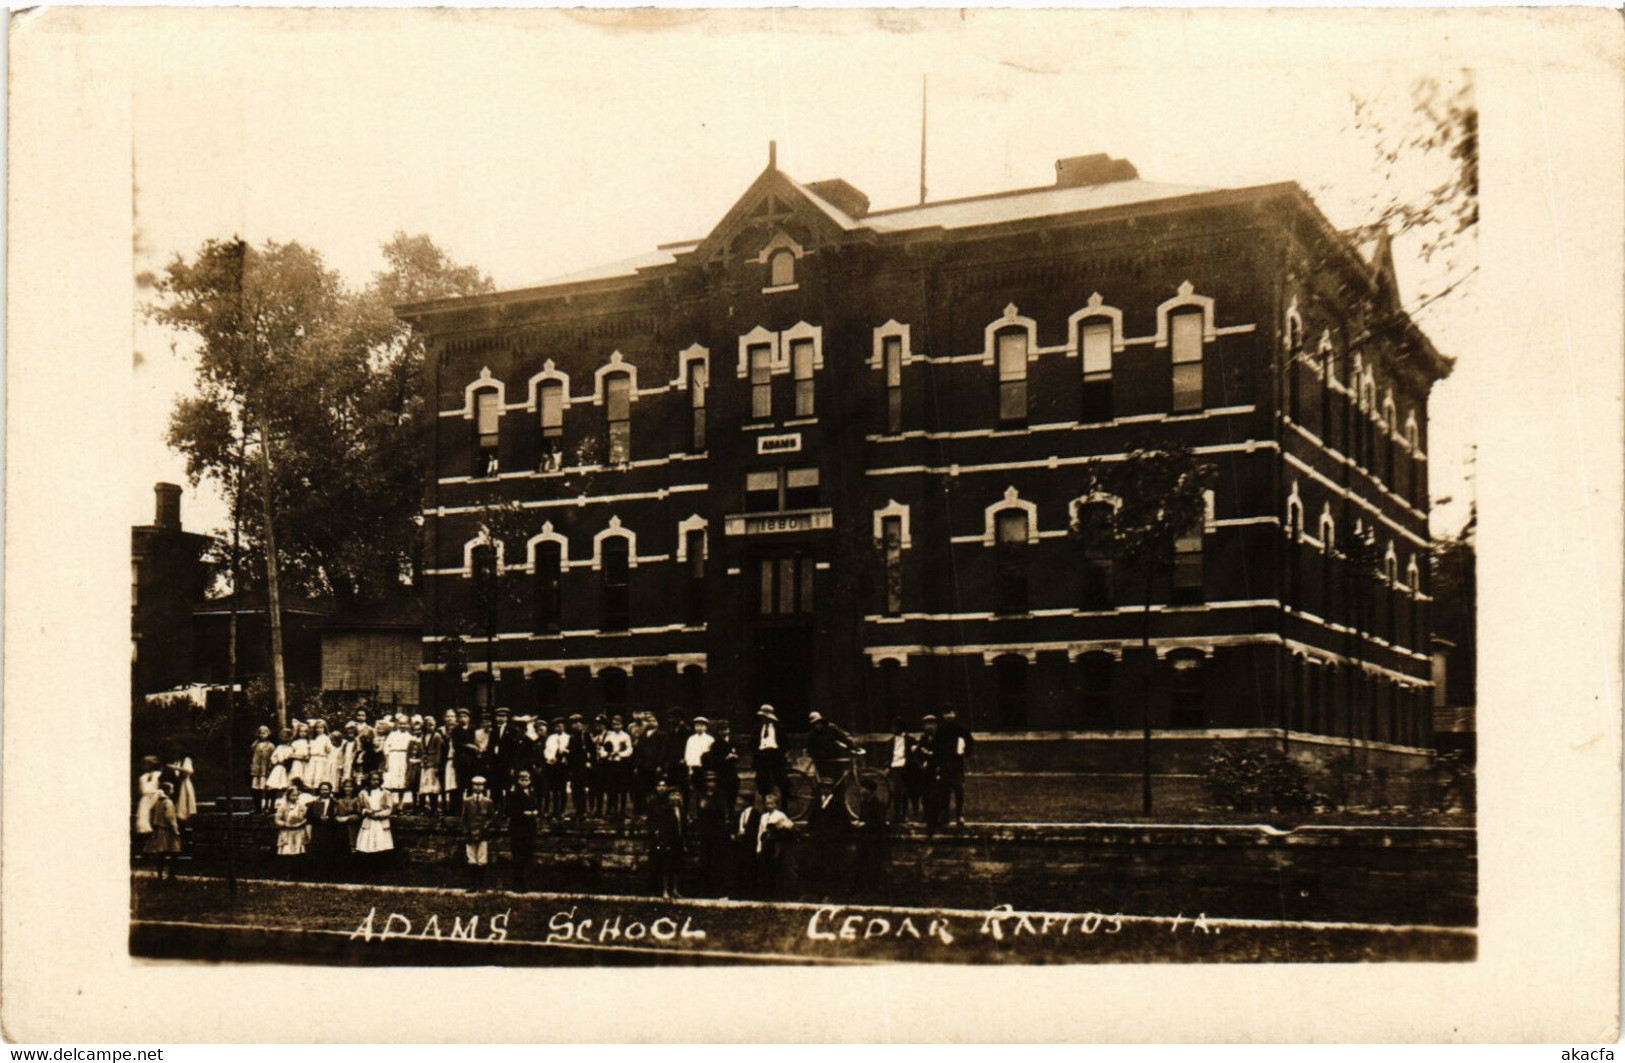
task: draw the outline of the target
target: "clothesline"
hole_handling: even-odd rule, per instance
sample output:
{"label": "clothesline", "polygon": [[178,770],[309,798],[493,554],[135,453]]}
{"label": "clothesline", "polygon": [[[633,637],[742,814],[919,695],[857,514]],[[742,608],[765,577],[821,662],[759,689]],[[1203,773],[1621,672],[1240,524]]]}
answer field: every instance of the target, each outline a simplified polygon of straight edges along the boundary
{"label": "clothesline", "polygon": [[207,703],[207,694],[211,691],[233,690],[240,693],[242,689],[241,684],[193,684],[147,695],[145,701],[147,705],[167,707],[183,701],[196,709],[204,709]]}

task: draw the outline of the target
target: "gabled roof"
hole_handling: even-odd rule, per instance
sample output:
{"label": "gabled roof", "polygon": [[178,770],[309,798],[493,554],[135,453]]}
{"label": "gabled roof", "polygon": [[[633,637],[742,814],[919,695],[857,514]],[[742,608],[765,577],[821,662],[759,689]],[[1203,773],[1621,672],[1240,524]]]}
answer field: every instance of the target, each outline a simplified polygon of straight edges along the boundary
{"label": "gabled roof", "polygon": [[792,208],[801,204],[817,221],[841,233],[868,232],[888,235],[928,229],[961,229],[1086,212],[1210,193],[1218,189],[1129,179],[1071,187],[1046,186],[870,212],[858,218],[847,213],[808,187],[770,164],[704,239],[662,245],[650,252],[555,277],[513,290],[523,290],[632,277],[648,270],[675,264],[683,256],[695,252],[702,261],[709,258],[767,197],[774,196]]}

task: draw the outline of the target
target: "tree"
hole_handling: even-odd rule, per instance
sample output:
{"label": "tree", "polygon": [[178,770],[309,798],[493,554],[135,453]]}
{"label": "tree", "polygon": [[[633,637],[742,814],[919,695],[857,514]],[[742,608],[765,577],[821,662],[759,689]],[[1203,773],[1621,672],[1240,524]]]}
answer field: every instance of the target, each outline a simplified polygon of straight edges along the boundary
{"label": "tree", "polygon": [[488,291],[492,282],[471,267],[453,265],[425,236],[398,234],[383,248],[386,266],[362,292],[351,292],[314,251],[297,244],[270,243],[255,249],[237,241],[209,241],[191,262],[177,257],[160,280],[152,317],[197,342],[197,395],[179,401],[170,424],[169,444],[186,455],[192,481],[213,480],[231,503],[236,491],[234,441],[241,432],[244,409],[265,409],[273,448],[270,494],[279,520],[269,529],[251,507],[245,511],[244,554],[253,569],[263,569],[269,532],[277,536],[280,569],[289,590],[312,597],[332,595],[341,606],[378,597],[411,576],[419,559],[425,419],[422,380],[424,345],[391,310],[397,300]]}
{"label": "tree", "polygon": [[[195,394],[179,400],[170,420],[168,443],[186,456],[191,482],[212,481],[242,518],[245,573],[264,573],[271,625],[273,673],[280,674],[280,594],[283,587],[308,596],[332,595],[343,605],[384,593],[412,572],[419,553],[423,421],[421,378],[424,345],[390,311],[392,299],[436,293],[449,296],[490,290],[490,281],[471,268],[452,265],[426,238],[398,234],[384,250],[387,268],[360,294],[350,290],[317,252],[294,242],[251,247],[240,239],[207,241],[191,260],[177,255],[158,279],[149,315],[190,343],[197,360]],[[277,681],[279,716],[286,715],[281,681]],[[245,491],[255,495],[255,505],[238,505]]]}
{"label": "tree", "polygon": [[1164,440],[1146,440],[1120,460],[1098,459],[1085,464],[1081,496],[1086,502],[1099,501],[1099,506],[1080,504],[1072,516],[1071,535],[1082,546],[1110,557],[1113,564],[1138,577],[1143,593],[1141,644],[1145,665],[1142,712],[1143,732],[1143,811],[1149,815],[1152,809],[1150,708],[1152,688],[1151,609],[1157,576],[1171,569],[1178,541],[1194,530],[1201,531],[1205,517],[1205,487],[1213,472],[1184,445]]}

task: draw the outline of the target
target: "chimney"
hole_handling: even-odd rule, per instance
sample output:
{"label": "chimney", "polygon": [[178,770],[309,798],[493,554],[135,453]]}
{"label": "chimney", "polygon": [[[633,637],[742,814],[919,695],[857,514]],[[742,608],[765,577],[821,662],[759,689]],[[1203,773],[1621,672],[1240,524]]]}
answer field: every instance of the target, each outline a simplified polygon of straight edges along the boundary
{"label": "chimney", "polygon": [[155,523],[160,528],[179,530],[181,526],[180,506],[182,490],[180,486],[170,483],[160,482],[155,485],[156,507]]}
{"label": "chimney", "polygon": [[1067,188],[1102,184],[1138,178],[1137,170],[1129,160],[1113,158],[1104,153],[1058,159],[1056,163],[1056,187]]}
{"label": "chimney", "polygon": [[807,185],[808,190],[854,219],[859,219],[865,216],[869,210],[870,202],[866,195],[843,179],[837,178],[813,182]]}

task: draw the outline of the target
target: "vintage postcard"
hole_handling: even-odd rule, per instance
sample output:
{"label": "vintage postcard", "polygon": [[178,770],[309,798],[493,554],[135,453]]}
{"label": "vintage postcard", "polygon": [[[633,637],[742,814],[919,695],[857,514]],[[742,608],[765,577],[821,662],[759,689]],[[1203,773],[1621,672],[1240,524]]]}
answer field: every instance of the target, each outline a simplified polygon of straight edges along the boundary
{"label": "vintage postcard", "polygon": [[[39,9],[12,17],[4,938],[6,1033],[18,1040],[568,1040],[617,1035],[638,1040],[1598,1040],[1618,1035],[1622,33],[1606,11],[77,10]],[[448,993],[542,984],[570,1021],[507,1015],[498,1030],[394,992],[425,966]],[[384,1004],[296,1022],[248,1004],[273,985],[378,987]],[[730,1003],[629,1016],[595,987],[672,986],[675,978]],[[751,1007],[746,987],[855,1012],[836,1029]],[[1211,1006],[1171,1015],[1168,994]]]}

